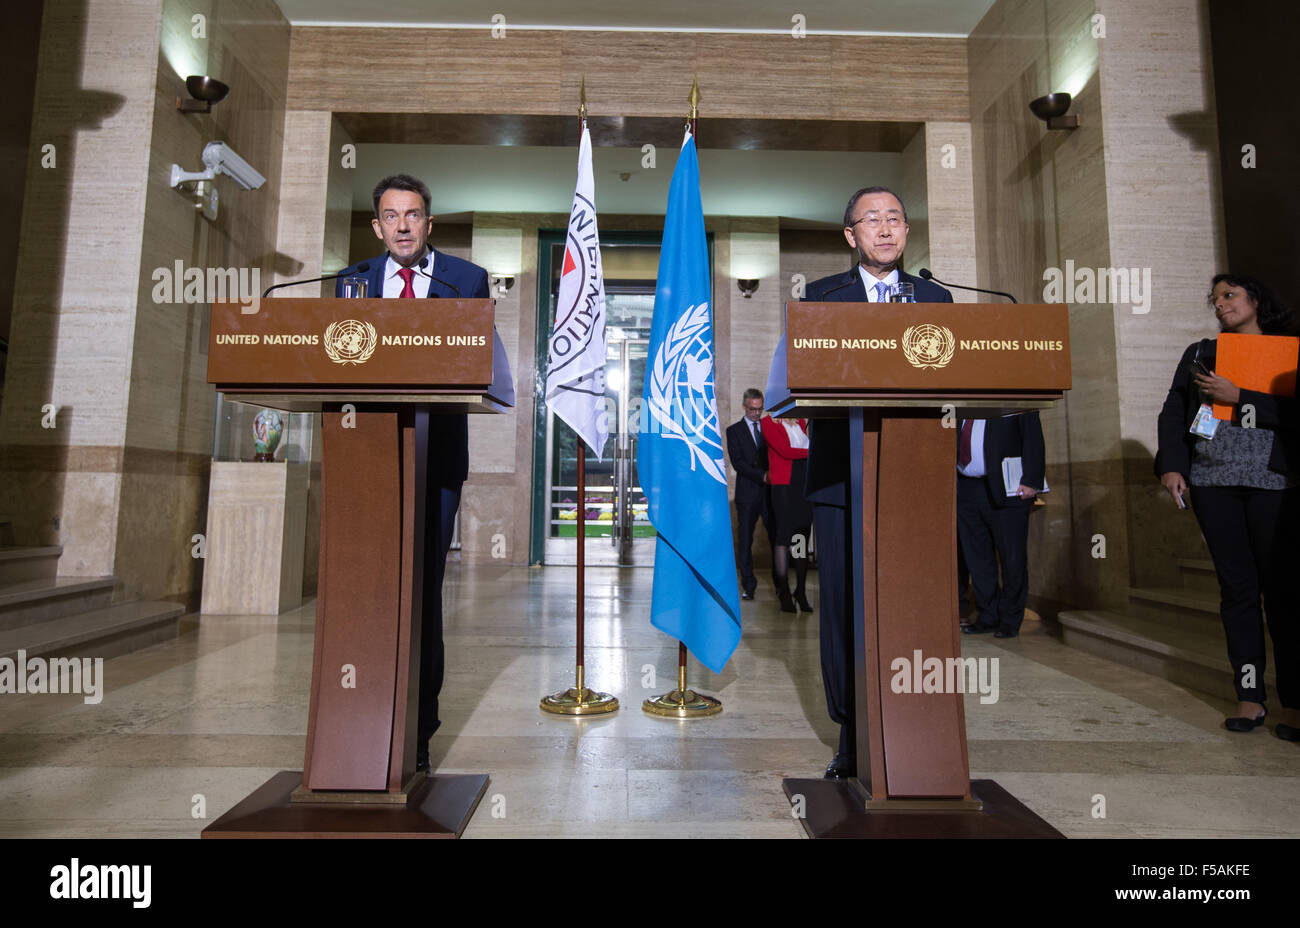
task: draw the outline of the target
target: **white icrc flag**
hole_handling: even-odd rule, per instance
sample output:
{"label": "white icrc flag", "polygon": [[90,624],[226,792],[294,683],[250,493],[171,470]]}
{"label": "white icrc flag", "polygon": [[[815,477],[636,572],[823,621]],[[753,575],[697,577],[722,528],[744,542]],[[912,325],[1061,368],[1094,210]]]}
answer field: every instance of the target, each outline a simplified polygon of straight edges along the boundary
{"label": "white icrc flag", "polygon": [[606,329],[605,298],[594,197],[590,135],[584,124],[580,144],[577,182],[567,231],[554,324],[550,334],[546,381],[546,402],[550,409],[573,429],[601,460],[608,435],[605,395]]}

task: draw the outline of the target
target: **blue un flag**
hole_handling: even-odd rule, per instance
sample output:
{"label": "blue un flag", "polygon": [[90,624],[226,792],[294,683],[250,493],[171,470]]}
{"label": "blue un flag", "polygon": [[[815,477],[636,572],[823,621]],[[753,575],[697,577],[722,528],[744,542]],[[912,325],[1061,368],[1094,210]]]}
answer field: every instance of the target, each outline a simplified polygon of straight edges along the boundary
{"label": "blue un flag", "polygon": [[714,345],[710,301],[711,289],[695,141],[688,133],[672,177],[659,266],[643,398],[638,455],[639,478],[648,501],[649,517],[657,532],[651,619],[653,626],[685,643],[704,665],[719,673],[740,640],[739,601],[723,451],[715,396]]}

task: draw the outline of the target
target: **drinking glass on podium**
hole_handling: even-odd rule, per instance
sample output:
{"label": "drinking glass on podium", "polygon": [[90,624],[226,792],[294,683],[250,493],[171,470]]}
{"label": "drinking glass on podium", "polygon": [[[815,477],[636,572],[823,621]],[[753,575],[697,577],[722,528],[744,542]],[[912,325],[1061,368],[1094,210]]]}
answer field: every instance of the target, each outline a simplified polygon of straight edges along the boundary
{"label": "drinking glass on podium", "polygon": [[914,285],[909,282],[899,282],[892,287],[890,293],[889,302],[896,303],[915,303]]}
{"label": "drinking glass on podium", "polygon": [[368,281],[365,277],[357,276],[350,276],[343,279],[341,296],[344,298],[366,298],[368,289]]}

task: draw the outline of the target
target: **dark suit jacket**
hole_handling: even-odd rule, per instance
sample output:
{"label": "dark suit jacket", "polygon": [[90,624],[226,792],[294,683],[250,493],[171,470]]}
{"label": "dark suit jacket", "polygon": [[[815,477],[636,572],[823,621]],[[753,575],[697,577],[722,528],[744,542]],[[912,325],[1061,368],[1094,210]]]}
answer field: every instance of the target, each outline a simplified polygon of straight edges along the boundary
{"label": "dark suit jacket", "polygon": [[[430,417],[429,460],[429,479],[432,485],[457,490],[468,477],[468,422],[466,414],[450,415],[435,415]],[[431,275],[453,285],[460,293],[436,281],[431,282],[428,298],[486,298],[490,296],[487,272],[479,266],[439,251],[434,251]],[[385,253],[369,261],[369,271],[364,276],[368,281],[368,295],[379,298],[383,297],[383,281],[388,255]],[[341,296],[343,276],[355,276],[349,267],[336,282],[336,296]]]}
{"label": "dark suit jacket", "polygon": [[740,508],[761,506],[764,498],[763,474],[768,468],[766,443],[762,448],[757,448],[747,418],[743,418],[726,429],[729,457],[738,477],[735,489],[736,506]]}
{"label": "dark suit jacket", "polygon": [[1033,500],[1007,496],[1002,474],[1002,460],[1008,457],[1021,457],[1023,470],[1021,484],[1041,491],[1044,485],[1045,471],[1045,447],[1039,412],[1031,412],[985,420],[984,443],[983,447],[986,483],[995,507],[1027,507],[1033,505]]}
{"label": "dark suit jacket", "polygon": [[[811,422],[809,456],[805,493],[809,502],[842,506],[846,505],[846,486],[849,479],[849,438],[847,420],[823,419]],[[856,263],[849,271],[817,280],[807,286],[803,302],[867,302],[867,293]],[[919,303],[952,302],[952,293],[934,283],[899,271],[899,281],[913,283],[915,300]]]}
{"label": "dark suit jacket", "polygon": [[[1215,370],[1217,343],[1215,339],[1204,339],[1187,347],[1180,361],[1165,402],[1158,417],[1158,449],[1154,464],[1156,476],[1174,471],[1189,479],[1193,445],[1196,439],[1189,430],[1202,401],[1200,393],[1191,377],[1190,366],[1195,357],[1211,371]],[[1255,408],[1255,427],[1273,430],[1275,434],[1268,467],[1275,472],[1289,474],[1300,469],[1300,404],[1293,398],[1276,396],[1242,388],[1237,410],[1250,403]]]}

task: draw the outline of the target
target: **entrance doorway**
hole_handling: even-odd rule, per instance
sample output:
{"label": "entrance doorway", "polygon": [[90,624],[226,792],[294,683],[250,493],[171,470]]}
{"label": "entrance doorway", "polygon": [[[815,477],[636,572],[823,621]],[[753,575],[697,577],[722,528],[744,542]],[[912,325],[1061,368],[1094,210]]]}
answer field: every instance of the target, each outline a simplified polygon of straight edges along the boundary
{"label": "entrance doorway", "polygon": [[[659,253],[658,234],[602,234],[601,255],[605,276],[607,349],[605,373],[609,438],[600,458],[583,444],[568,425],[553,415],[540,394],[535,435],[532,549],[531,563],[574,564],[577,556],[577,511],[580,504],[585,510],[585,563],[594,566],[653,566],[655,532],[647,517],[646,502],[636,473],[636,441],[639,434],[643,384]],[[544,371],[548,337],[554,316],[565,239],[563,231],[539,233],[539,331],[538,346],[539,370]],[[577,453],[585,453],[586,497],[580,503],[577,485]],[[544,373],[539,376],[539,395],[544,389]]]}

